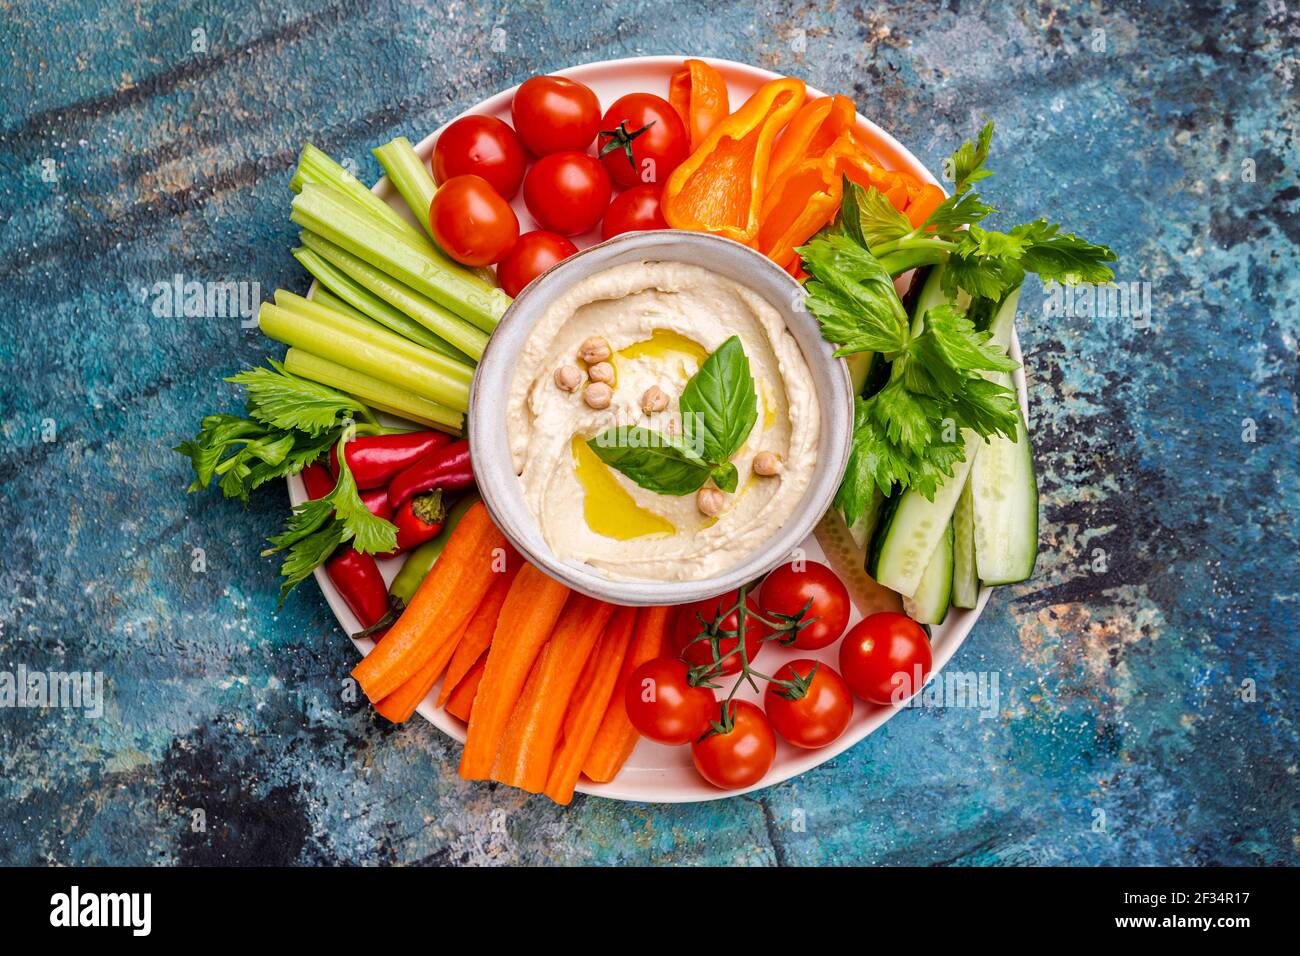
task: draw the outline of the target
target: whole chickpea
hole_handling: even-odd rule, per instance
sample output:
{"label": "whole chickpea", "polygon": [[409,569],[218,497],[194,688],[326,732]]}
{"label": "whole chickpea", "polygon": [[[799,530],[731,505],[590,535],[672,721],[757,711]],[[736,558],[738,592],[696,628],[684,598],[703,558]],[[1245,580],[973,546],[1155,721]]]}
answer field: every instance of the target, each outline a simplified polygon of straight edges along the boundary
{"label": "whole chickpea", "polygon": [[612,400],[613,390],[608,384],[597,382],[588,386],[583,393],[584,400],[591,408],[599,410],[608,408]]}
{"label": "whole chickpea", "polygon": [[588,375],[592,382],[612,384],[615,378],[615,370],[612,364],[602,361],[589,366],[588,371]]}
{"label": "whole chickpea", "polygon": [[780,473],[782,463],[779,455],[769,451],[760,451],[753,459],[753,469],[754,473],[764,477],[774,476]]}
{"label": "whole chickpea", "polygon": [[697,509],[703,514],[709,517],[715,517],[721,513],[726,503],[726,496],[721,490],[706,486],[699,490],[696,497]]}
{"label": "whole chickpea", "polygon": [[611,357],[612,353],[609,343],[604,337],[594,336],[583,341],[579,348],[578,357],[589,365],[606,361]]}
{"label": "whole chickpea", "polygon": [[566,365],[556,368],[554,375],[554,382],[560,389],[571,392],[576,390],[582,383],[583,375],[581,370],[576,365]]}
{"label": "whole chickpea", "polygon": [[643,411],[648,414],[656,413],[665,410],[670,400],[668,394],[656,385],[653,385],[643,393],[640,404]]}

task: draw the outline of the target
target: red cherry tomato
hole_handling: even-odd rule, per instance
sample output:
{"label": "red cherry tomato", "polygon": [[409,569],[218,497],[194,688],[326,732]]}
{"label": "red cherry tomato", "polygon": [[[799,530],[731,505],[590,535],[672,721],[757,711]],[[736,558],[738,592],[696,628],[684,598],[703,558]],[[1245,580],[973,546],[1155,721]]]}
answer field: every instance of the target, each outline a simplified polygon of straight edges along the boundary
{"label": "red cherry tomato", "polygon": [[928,638],[923,628],[905,615],[897,612],[879,612],[859,622],[845,637],[840,648],[840,671],[855,695],[868,702],[885,705],[901,702],[920,690],[932,667],[932,654]]}
{"label": "red cherry tomato", "polygon": [[668,225],[662,214],[660,203],[662,187],[653,183],[627,189],[614,198],[604,216],[601,233],[603,240],[626,232],[659,229],[667,229]]}
{"label": "red cherry tomato", "polygon": [[760,602],[769,619],[776,620],[774,614],[793,616],[803,612],[801,620],[811,622],[798,630],[793,647],[810,650],[828,646],[840,638],[848,624],[851,608],[847,587],[830,568],[818,562],[804,561],[802,570],[796,570],[796,562],[784,564],[773,570],[762,584]]}
{"label": "red cherry tomato", "polygon": [[688,684],[688,666],[679,659],[662,657],[652,659],[640,665],[630,676],[625,691],[625,704],[628,718],[639,733],[660,743],[678,745],[689,743],[703,735],[717,715],[717,705],[712,689]]}
{"label": "red cherry tomato", "polygon": [[663,184],[689,153],[689,138],[679,114],[664,98],[648,93],[632,93],[619,98],[602,117],[598,150],[607,171],[615,183],[624,188],[650,183]]}
{"label": "red cherry tomato", "polygon": [[514,96],[511,109],[514,128],[525,146],[537,157],[563,151],[586,151],[601,126],[599,100],[589,87],[566,78],[554,76],[535,76],[521,84]]}
{"label": "red cherry tomato", "polygon": [[852,717],[854,706],[851,690],[842,677],[825,663],[807,659],[797,659],[782,666],[773,676],[779,680],[792,680],[796,675],[805,680],[812,674],[804,695],[796,700],[786,696],[792,691],[770,681],[765,691],[764,706],[768,717],[778,734],[797,747],[812,749],[828,745],[843,733]]}
{"label": "red cherry tomato", "polygon": [[431,228],[438,245],[450,256],[462,264],[480,266],[498,261],[511,250],[519,236],[518,220],[510,206],[485,179],[476,175],[464,175],[451,178],[439,188],[432,201],[430,211]]}
{"label": "red cherry tomato", "polygon": [[530,213],[546,229],[565,235],[574,235],[588,231],[602,218],[609,204],[611,189],[609,178],[599,161],[584,153],[570,151],[550,154],[537,161],[528,172],[524,181],[524,199]]}
{"label": "red cherry tomato", "polygon": [[704,779],[719,789],[739,789],[758,783],[771,767],[774,760],[776,742],[771,725],[762,710],[753,703],[738,700],[732,702],[732,729],[727,733],[712,733],[692,743],[692,758],[697,770]]}
{"label": "red cherry tomato", "polygon": [[[739,591],[733,590],[720,596],[679,606],[674,624],[673,641],[678,654],[692,666],[706,665],[716,659],[710,639],[693,640],[705,630],[705,624],[714,622],[720,614],[737,604]],[[763,640],[770,630],[755,617],[748,617],[745,632],[745,646],[748,660],[752,663],[761,650]],[[717,675],[728,675],[741,671],[740,653],[730,653],[738,647],[738,637],[718,638],[718,657],[726,657]],[[720,623],[717,630],[734,632],[739,630],[738,612],[733,609]],[[747,596],[746,609],[753,614],[761,613],[759,604],[751,592]]]}
{"label": "red cherry tomato", "polygon": [[523,178],[526,162],[523,147],[514,131],[509,125],[492,116],[471,115],[455,121],[440,136],[433,152],[432,167],[434,178],[441,184],[456,176],[470,174],[481,176],[507,201],[516,194]]}
{"label": "red cherry tomato", "polygon": [[497,266],[497,278],[502,289],[513,298],[535,278],[560,261],[576,253],[577,249],[567,238],[552,232],[537,230],[522,235],[512,250]]}

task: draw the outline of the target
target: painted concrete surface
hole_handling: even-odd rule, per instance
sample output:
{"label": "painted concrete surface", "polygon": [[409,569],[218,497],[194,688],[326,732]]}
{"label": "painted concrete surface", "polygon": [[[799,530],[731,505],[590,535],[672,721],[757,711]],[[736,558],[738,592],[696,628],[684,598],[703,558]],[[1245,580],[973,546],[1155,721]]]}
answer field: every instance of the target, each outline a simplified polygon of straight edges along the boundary
{"label": "painted concrete surface", "polygon": [[[103,716],[17,707],[0,711],[0,862],[133,863],[1296,864],[1298,844],[1296,754],[1297,382],[1297,13],[1280,3],[1062,4],[639,3],[213,2],[94,4],[0,4],[0,324],[4,557],[0,564],[0,667],[102,672],[106,681]],[[846,94],[933,167],[987,115],[996,119],[995,178],[984,185],[1011,224],[1043,213],[1116,248],[1120,280],[1149,284],[1150,316],[1045,316],[1041,286],[1027,288],[1021,314],[1043,500],[1042,555],[1033,581],[1000,590],[951,668],[999,675],[1000,708],[991,720],[970,709],[913,709],[823,768],[758,795],[694,807],[636,806],[580,797],[568,808],[455,778],[456,746],[422,721],[394,730],[340,693],[355,654],[310,584],[276,612],[273,565],[255,556],[288,507],[278,488],[257,496],[247,511],[214,495],[185,496],[185,464],[169,450],[207,411],[235,409],[236,393],[219,379],[275,350],[237,318],[167,318],[147,290],[172,278],[306,288],[292,257],[287,182],[296,151],[307,138],[377,177],[368,149],[397,134],[416,139],[471,103],[539,71],[619,56],[690,52],[753,62]]]}

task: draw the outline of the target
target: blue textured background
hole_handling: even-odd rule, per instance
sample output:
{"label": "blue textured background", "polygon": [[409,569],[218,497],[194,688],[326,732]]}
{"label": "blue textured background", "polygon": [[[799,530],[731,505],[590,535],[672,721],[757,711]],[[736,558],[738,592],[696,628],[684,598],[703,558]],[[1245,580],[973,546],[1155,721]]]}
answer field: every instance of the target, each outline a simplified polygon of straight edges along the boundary
{"label": "blue textured background", "polygon": [[[102,669],[110,682],[104,719],[29,709],[0,711],[0,861],[97,863],[402,862],[955,863],[1297,863],[1297,442],[1296,438],[1298,16],[1281,4],[950,4],[632,3],[323,2],[22,3],[0,2],[0,324],[3,474],[0,668]],[[339,693],[356,654],[310,584],[276,614],[273,565],[255,556],[287,506],[274,488],[245,511],[215,495],[186,497],[184,462],[167,450],[208,411],[235,407],[235,392],[219,378],[266,355],[269,343],[234,319],[155,319],[143,289],[172,275],[305,289],[305,277],[290,257],[287,181],[296,151],[306,138],[378,176],[367,149],[399,133],[415,139],[476,101],[537,71],[625,55],[690,52],[750,61],[847,94],[932,167],[988,113],[999,123],[988,193],[1013,222],[1044,213],[1117,250],[1120,279],[1152,283],[1151,328],[1123,319],[1043,318],[1039,286],[1027,288],[1021,315],[1043,496],[1043,547],[1036,579],[999,592],[951,667],[1000,674],[1002,716],[982,721],[974,710],[912,710],[825,767],[755,796],[689,807],[635,806],[579,797],[570,808],[455,778],[457,747],[421,720],[394,731]],[[207,573],[191,572],[192,548],[206,551]],[[205,810],[206,832],[190,827],[194,808]],[[1256,441],[1242,441],[1244,418],[1257,423]]]}

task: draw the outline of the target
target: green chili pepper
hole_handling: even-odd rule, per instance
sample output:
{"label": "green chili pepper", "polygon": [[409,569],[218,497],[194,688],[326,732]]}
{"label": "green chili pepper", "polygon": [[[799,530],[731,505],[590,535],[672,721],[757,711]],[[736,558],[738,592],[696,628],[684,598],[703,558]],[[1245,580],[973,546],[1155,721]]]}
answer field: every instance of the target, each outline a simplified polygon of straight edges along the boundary
{"label": "green chili pepper", "polygon": [[409,604],[421,583],[441,554],[460,520],[473,504],[480,500],[478,494],[471,491],[459,500],[449,512],[441,532],[434,538],[411,551],[407,559],[390,586],[388,593],[404,607]]}

